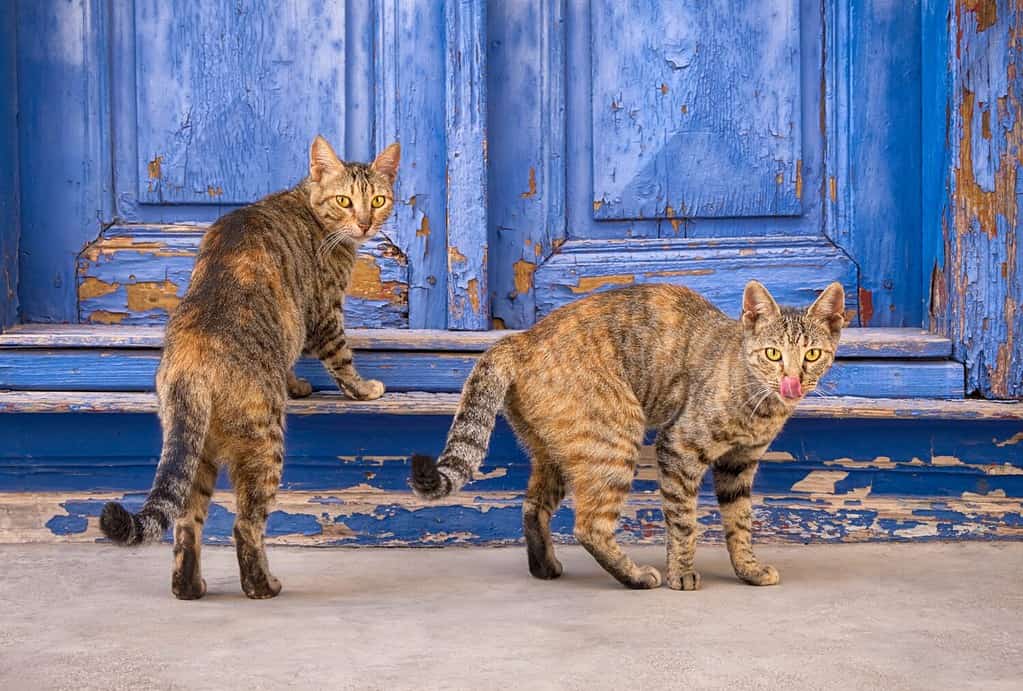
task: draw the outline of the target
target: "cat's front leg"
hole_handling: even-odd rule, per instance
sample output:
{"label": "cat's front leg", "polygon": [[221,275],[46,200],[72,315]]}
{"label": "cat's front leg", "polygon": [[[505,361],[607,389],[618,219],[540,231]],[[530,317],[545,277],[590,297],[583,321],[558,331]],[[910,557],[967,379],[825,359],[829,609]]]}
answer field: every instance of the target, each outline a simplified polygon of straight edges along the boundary
{"label": "cat's front leg", "polygon": [[303,398],[311,395],[313,388],[310,382],[306,379],[300,378],[290,369],[287,374],[287,387],[288,393],[291,398]]}
{"label": "cat's front leg", "polygon": [[340,316],[335,313],[327,317],[317,332],[315,342],[309,343],[309,348],[319,358],[341,389],[351,397],[358,400],[373,400],[381,397],[385,390],[383,383],[377,380],[363,379],[355,368],[353,362],[353,354],[347,342]]}
{"label": "cat's front leg", "polygon": [[751,488],[763,448],[750,452],[732,452],[715,461],[713,470],[714,482],[728,549],[734,571],[740,579],[752,585],[764,586],[778,584],[781,576],[773,566],[762,564],[753,553],[751,536],[753,517],[752,513]]}
{"label": "cat's front leg", "polygon": [[683,438],[679,430],[670,428],[661,432],[657,437],[656,449],[666,529],[666,538],[668,557],[666,581],[668,587],[677,590],[697,590],[701,584],[701,577],[694,567],[695,546],[698,527],[696,513],[698,492],[708,464],[700,450]]}

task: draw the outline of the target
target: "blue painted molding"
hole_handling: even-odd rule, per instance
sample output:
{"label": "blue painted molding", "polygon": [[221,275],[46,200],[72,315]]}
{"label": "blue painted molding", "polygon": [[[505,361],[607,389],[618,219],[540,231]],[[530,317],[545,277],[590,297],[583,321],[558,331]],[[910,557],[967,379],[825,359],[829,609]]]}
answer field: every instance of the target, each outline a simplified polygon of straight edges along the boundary
{"label": "blue painted molding", "polygon": [[17,46],[17,23],[15,2],[0,3],[0,36],[4,37],[0,45],[0,159],[3,163],[0,167],[0,331],[18,321],[19,306],[18,295],[18,253],[21,217],[19,181]]}
{"label": "blue painted molding", "polygon": [[[928,163],[941,161],[947,202],[937,198],[938,175],[928,177],[928,200],[937,205],[928,216],[928,248],[935,249],[938,231],[936,211],[940,211],[941,245],[932,270],[931,309],[938,332],[953,339],[954,356],[966,364],[966,392],[993,398],[1023,398],[1023,252],[1020,248],[1021,226],[1020,190],[1023,177],[1023,72],[1019,68],[1023,55],[1023,8],[1017,3],[973,3],[957,0],[949,11],[937,1],[926,6],[928,81],[946,100],[944,111],[947,124],[942,158],[936,150],[940,143],[937,127],[928,131]],[[941,64],[947,65],[947,75],[941,75]]]}
{"label": "blue painted molding", "polygon": [[[376,38],[374,69],[375,88],[374,145],[377,151],[396,140],[402,144],[402,160],[397,183],[397,203],[390,226],[398,233],[408,266],[408,328],[447,328],[447,195],[441,192],[446,188],[445,91],[440,82],[445,70],[446,56],[437,37],[444,34],[444,8],[442,3],[429,0],[378,0],[375,4]],[[351,5],[369,4],[354,0]]]}
{"label": "blue painted molding", "polygon": [[484,330],[490,328],[490,298],[487,275],[488,242],[487,237],[487,171],[488,165],[486,123],[487,103],[486,19],[487,3],[483,0],[446,0],[444,4],[446,48],[447,225],[448,309],[448,328],[460,330]]}

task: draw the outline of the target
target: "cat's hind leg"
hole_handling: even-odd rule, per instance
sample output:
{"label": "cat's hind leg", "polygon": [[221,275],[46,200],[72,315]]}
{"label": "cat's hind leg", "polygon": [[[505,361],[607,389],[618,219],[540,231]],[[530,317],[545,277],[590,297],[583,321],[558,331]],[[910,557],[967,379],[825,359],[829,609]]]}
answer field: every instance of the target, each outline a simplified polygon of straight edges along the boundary
{"label": "cat's hind leg", "polygon": [[530,573],[535,577],[541,579],[554,579],[562,576],[563,568],[555,553],[550,528],[551,519],[565,495],[565,484],[560,470],[543,451],[533,453],[533,470],[530,477],[523,506],[523,528],[527,546],[528,562]]}
{"label": "cat's hind leg", "polygon": [[288,393],[291,398],[305,398],[312,394],[313,388],[311,384],[308,380],[299,377],[290,369],[287,374],[287,387]]}
{"label": "cat's hind leg", "polygon": [[217,466],[205,452],[200,460],[193,486],[183,514],[175,523],[174,536],[174,569],[172,577],[172,592],[177,598],[185,600],[200,599],[206,592],[206,583],[201,574],[201,552],[202,534],[218,472]]}
{"label": "cat's hind leg", "polygon": [[698,526],[696,514],[699,489],[708,466],[703,454],[696,448],[685,441],[678,430],[668,428],[659,433],[656,443],[656,451],[666,530],[667,557],[668,561],[666,583],[670,589],[689,591],[699,589],[702,579],[694,566],[695,546],[698,535]]}
{"label": "cat's hind leg", "polygon": [[241,432],[241,438],[231,439],[230,446],[229,469],[237,500],[237,511],[234,533],[242,587],[247,596],[254,599],[274,598],[281,590],[281,583],[270,571],[264,543],[265,526],[281,479],[284,458],[283,401],[271,410],[265,419],[236,423],[233,427]]}

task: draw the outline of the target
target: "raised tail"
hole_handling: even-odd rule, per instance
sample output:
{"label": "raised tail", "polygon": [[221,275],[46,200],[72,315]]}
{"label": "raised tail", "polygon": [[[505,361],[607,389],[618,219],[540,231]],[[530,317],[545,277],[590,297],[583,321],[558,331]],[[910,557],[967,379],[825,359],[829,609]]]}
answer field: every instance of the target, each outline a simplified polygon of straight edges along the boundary
{"label": "raised tail", "polygon": [[110,502],[105,505],[100,516],[100,529],[110,540],[122,545],[133,545],[160,540],[165,532],[181,514],[192,490],[209,424],[211,403],[209,390],[203,386],[179,381],[169,385],[161,403],[161,419],[164,431],[162,452],[152,488],[141,510],[134,514],[118,503]]}
{"label": "raised tail", "polygon": [[412,473],[410,485],[418,496],[428,499],[437,499],[457,491],[470,480],[485,458],[498,412],[501,408],[511,381],[512,358],[510,346],[505,342],[499,342],[479,359],[464,385],[459,406],[448,435],[446,445],[436,463],[431,457],[417,454],[412,456]]}

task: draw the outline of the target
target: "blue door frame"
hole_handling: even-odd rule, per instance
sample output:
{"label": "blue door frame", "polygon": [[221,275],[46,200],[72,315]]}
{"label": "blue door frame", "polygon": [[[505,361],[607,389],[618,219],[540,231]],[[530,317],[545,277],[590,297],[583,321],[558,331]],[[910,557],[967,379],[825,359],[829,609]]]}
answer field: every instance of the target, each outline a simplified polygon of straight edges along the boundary
{"label": "blue door frame", "polygon": [[[609,40],[596,43],[612,5],[571,0],[504,3],[381,0],[330,3],[307,23],[335,22],[320,38],[344,60],[343,86],[332,87],[330,102],[310,104],[309,89],[283,89],[292,68],[278,66],[274,52],[299,50],[298,27],[250,58],[267,69],[243,76],[255,93],[278,93],[284,104],[265,106],[300,160],[312,105],[326,112],[314,126],[330,133],[359,159],[392,139],[402,140],[406,156],[400,178],[401,205],[388,244],[370,250],[357,294],[366,325],[480,330],[495,325],[522,326],[565,299],[616,283],[615,265],[700,285],[701,265],[661,267],[643,244],[665,238],[668,253],[706,237],[744,259],[750,248],[722,240],[749,222],[685,214],[658,208],[650,221],[616,220],[646,211],[595,208],[593,168],[607,142],[592,146],[599,121],[592,97],[612,87],[591,80],[607,76]],[[821,234],[849,262],[857,288],[854,305],[860,325],[926,325],[950,336],[968,372],[968,391],[998,398],[1023,395],[1023,320],[1016,318],[1023,297],[1017,186],[1019,164],[1017,34],[1023,21],[1011,2],[835,0],[765,3],[764,8],[796,8],[801,30],[798,87],[803,96],[803,154],[816,151],[820,165],[781,173],[792,194],[777,211],[789,215],[794,198],[815,197]],[[0,201],[0,321],[75,322],[92,315],[118,315],[117,301],[152,300],[157,315],[167,291],[183,291],[180,277],[169,290],[154,277],[129,297],[126,284],[146,265],[167,282],[174,272],[144,258],[183,262],[190,251],[182,222],[207,222],[248,196],[284,184],[299,171],[282,170],[243,180],[262,150],[236,152],[237,180],[212,174],[224,168],[224,155],[205,166],[185,162],[183,151],[196,144],[196,130],[217,126],[200,118],[231,95],[197,88],[186,59],[221,24],[256,32],[273,4],[253,2],[248,16],[219,17],[215,8],[182,6],[172,21],[161,19],[160,2],[9,2],[1,10],[0,88]],[[179,98],[182,84],[193,89],[192,119],[173,121],[177,107],[157,108],[161,98]],[[141,40],[179,31],[174,55]],[[637,21],[660,12],[658,2],[636,2]],[[820,274],[811,266],[785,284],[812,283]],[[326,66],[307,81],[341,73]],[[312,56],[305,64],[330,66],[331,60]],[[181,138],[168,137],[176,122]]]}

